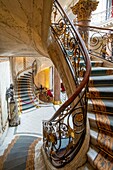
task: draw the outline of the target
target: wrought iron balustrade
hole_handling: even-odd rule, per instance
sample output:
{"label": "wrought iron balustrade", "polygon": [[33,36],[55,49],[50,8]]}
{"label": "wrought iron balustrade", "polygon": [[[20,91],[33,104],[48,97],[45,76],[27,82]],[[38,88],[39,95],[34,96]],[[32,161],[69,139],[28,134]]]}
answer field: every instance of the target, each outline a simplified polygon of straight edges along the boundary
{"label": "wrought iron balustrade", "polygon": [[84,41],[88,40],[87,45],[87,47],[91,55],[92,55],[103,58],[103,59],[110,60],[108,61],[113,62],[113,29],[102,28],[100,27],[87,26],[75,25],[79,27],[79,31]]}
{"label": "wrought iron balustrade", "polygon": [[83,143],[85,137],[86,131],[86,127],[87,105],[87,100],[86,95],[88,87],[88,83],[90,72],[90,61],[88,53],[84,43],[80,35],[70,21],[58,2],[55,0],[53,6],[52,20],[51,27],[51,31],[53,35],[60,47],[67,63],[68,63],[69,67],[74,79],[75,83],[75,93],[58,109],[51,119],[47,121],[43,121],[43,146],[47,155],[49,158],[52,164],[57,167],[61,167],[72,160],[77,154]]}

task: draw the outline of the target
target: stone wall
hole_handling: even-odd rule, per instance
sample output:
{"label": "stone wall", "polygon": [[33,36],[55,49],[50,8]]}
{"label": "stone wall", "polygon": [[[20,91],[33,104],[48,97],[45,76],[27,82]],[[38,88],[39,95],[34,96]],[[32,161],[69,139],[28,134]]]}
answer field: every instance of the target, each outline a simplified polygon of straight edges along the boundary
{"label": "stone wall", "polygon": [[5,61],[7,62],[1,62],[0,65],[0,99],[1,103],[0,112],[0,120],[1,118],[0,123],[0,131],[1,129],[0,134],[0,139],[1,137],[6,130],[6,128],[8,123],[7,119],[8,121],[8,113],[7,109],[6,94],[6,89],[8,89],[10,85],[10,76],[11,78],[10,70],[9,61]]}

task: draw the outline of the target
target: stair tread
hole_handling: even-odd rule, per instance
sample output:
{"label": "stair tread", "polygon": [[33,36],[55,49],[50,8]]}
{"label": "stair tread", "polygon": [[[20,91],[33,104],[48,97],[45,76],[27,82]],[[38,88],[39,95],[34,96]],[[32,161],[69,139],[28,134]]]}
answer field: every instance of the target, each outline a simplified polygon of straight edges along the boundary
{"label": "stair tread", "polygon": [[87,114],[89,119],[94,119],[95,121],[96,118],[94,113],[88,112],[88,114]]}
{"label": "stair tread", "polygon": [[30,105],[20,106],[22,107],[22,111],[31,109],[32,108],[36,108],[35,103],[34,105]]}
{"label": "stair tread", "polygon": [[113,75],[105,75],[101,76],[90,76],[90,79],[95,80],[113,80]]}
{"label": "stair tread", "polygon": [[[109,108],[113,108],[113,100],[108,99],[110,100],[104,99],[92,99],[93,101],[93,105],[104,106],[107,108],[105,109]],[[112,109],[111,111],[113,111]],[[95,103],[95,104],[94,105],[94,103]]]}
{"label": "stair tread", "polygon": [[85,165],[79,168],[76,169],[79,170],[95,170],[95,168],[94,168],[90,165],[91,164],[87,162]]}
{"label": "stair tread", "polygon": [[95,128],[91,129],[90,130],[91,137],[92,137],[96,139],[97,139],[98,135],[98,133],[97,129],[93,129]]}
{"label": "stair tread", "polygon": [[111,106],[113,105],[113,101],[109,99],[93,99],[91,100],[98,102],[96,103],[100,103],[100,101],[102,101]]}
{"label": "stair tread", "polygon": [[90,146],[88,152],[87,153],[88,157],[90,157],[93,161],[95,159],[99,151],[100,150],[93,146]]}
{"label": "stair tread", "polygon": [[91,70],[113,70],[113,68],[103,67],[92,67]]}
{"label": "stair tread", "polygon": [[113,112],[113,100],[108,99],[110,100],[106,99],[99,99],[95,98],[91,100],[93,101],[91,102],[92,101],[88,101],[88,110],[90,111],[94,110],[92,111],[96,111],[96,108],[98,108],[98,112],[107,112],[107,114],[112,114]]}
{"label": "stair tread", "polygon": [[96,60],[91,60],[91,63],[103,63],[103,61],[99,60],[98,61]]}
{"label": "stair tread", "polygon": [[26,94],[33,93],[32,91],[18,91],[17,94],[23,94],[28,93]]}
{"label": "stair tread", "polygon": [[[94,87],[98,90],[100,91],[98,92],[102,91],[103,92],[107,92],[105,91],[109,92],[113,92],[113,87],[101,87],[97,86],[99,87]],[[91,91],[95,91],[96,90],[92,89],[92,87],[89,87],[90,92]]]}
{"label": "stair tread", "polygon": [[[104,170],[106,166],[107,164],[110,169],[113,169],[113,160],[112,156],[111,156],[105,152],[104,153],[104,149],[102,150],[97,149],[95,146],[91,145],[91,147],[89,149],[88,154],[87,152],[88,160],[90,163],[94,168],[100,170],[98,169],[102,168]],[[101,164],[101,167],[100,166]]]}
{"label": "stair tread", "polygon": [[[113,155],[112,140],[113,142],[113,134],[109,132],[107,132],[103,130],[99,130],[92,128],[94,129],[90,129],[91,141],[91,143],[94,145],[98,145],[100,148],[101,151],[101,147],[103,149],[108,153],[112,155]],[[92,142],[93,140],[94,142],[93,144]]]}

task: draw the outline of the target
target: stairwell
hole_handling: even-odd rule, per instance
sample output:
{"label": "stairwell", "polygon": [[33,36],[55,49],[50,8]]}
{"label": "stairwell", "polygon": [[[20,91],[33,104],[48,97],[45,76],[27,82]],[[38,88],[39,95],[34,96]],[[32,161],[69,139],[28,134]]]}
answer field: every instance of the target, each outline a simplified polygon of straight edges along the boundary
{"label": "stairwell", "polygon": [[[113,149],[112,151],[113,145],[113,115],[112,117],[113,107],[113,68],[110,68],[103,66],[103,61],[91,61],[92,67],[91,75],[90,78],[89,83],[88,104],[88,117],[90,125],[90,144],[89,149],[87,153],[87,161],[85,165],[78,168],[78,170],[95,170],[93,169],[100,170],[112,170],[113,168]],[[12,159],[8,158],[6,162],[4,160],[4,167],[6,166],[7,168],[7,162],[13,167],[9,167],[9,169],[14,169],[12,162],[16,159],[16,157],[13,161]],[[26,74],[20,78],[20,80],[25,79],[26,76],[30,78],[30,75]],[[14,152],[16,156],[17,154],[18,156],[18,145],[16,150],[16,147]],[[19,151],[19,155],[20,154],[24,153],[24,148],[21,144],[23,150]],[[24,160],[24,154],[22,160],[23,161],[25,162],[21,165],[23,166],[25,165],[26,159]],[[23,87],[25,87],[25,83],[23,83]],[[25,99],[26,101],[26,97],[24,96],[23,100]],[[19,168],[17,163],[16,168]],[[66,165],[65,168],[59,168],[62,169],[66,169]],[[74,169],[70,167],[70,170]],[[15,153],[16,151],[17,149],[17,153]],[[32,168],[32,165],[31,167],[28,168]],[[29,78],[27,79],[30,80]],[[11,164],[10,162],[11,159]],[[56,169],[58,168],[53,168]]]}
{"label": "stairwell", "polygon": [[[90,128],[90,139],[89,148],[87,154],[87,159],[86,163],[78,168],[77,169],[80,170],[95,170],[93,169],[100,170],[112,170],[113,168],[113,115],[112,117],[113,109],[113,67],[109,67],[113,64],[105,60],[106,64],[107,63],[105,67],[105,64],[103,60],[93,60],[92,58],[91,65],[92,65],[90,78],[89,82],[88,103],[88,112],[87,114],[89,122]],[[68,164],[64,167],[59,169],[63,170],[67,168],[67,167],[71,169],[69,170],[74,170],[77,168],[73,168],[73,167],[70,162],[69,166]],[[54,168],[50,163],[46,163],[47,169],[48,170],[52,169],[56,170],[58,168]],[[48,157],[45,157],[45,162],[47,158]],[[108,68],[107,65],[109,66]]]}
{"label": "stairwell", "polygon": [[[103,62],[101,61],[93,61],[91,63],[92,65],[92,69],[90,78],[89,82],[88,105],[88,117],[90,125],[90,142],[89,149],[87,153],[87,161],[85,165],[78,168],[77,169],[82,170],[94,170],[92,169],[101,170],[112,170],[113,168],[113,145],[113,115],[112,117],[113,109],[113,68],[104,67]],[[36,107],[36,105],[34,105],[34,99],[36,99],[32,97],[32,89],[31,84],[32,80],[31,72],[28,76],[28,74],[20,77],[18,80],[17,85],[18,85],[17,90],[19,101],[19,107],[20,111],[24,111]],[[4,160],[4,168],[5,166],[5,161],[6,161],[6,169],[10,163],[10,159],[6,160],[5,160],[4,159],[5,154],[1,158],[1,164]],[[11,165],[8,169],[20,169],[17,164],[14,168],[12,163],[16,160],[11,160]],[[59,169],[67,169],[74,170],[76,169],[73,165],[73,169],[68,163],[65,167]],[[25,161],[22,164],[26,164],[26,160],[24,156],[23,157],[20,161],[19,164],[21,164],[21,161]],[[22,155],[22,151],[24,152],[25,148],[23,147],[19,150],[21,150],[19,154]],[[15,155],[18,155],[18,146],[17,146]],[[29,167],[29,166],[25,168],[28,169],[33,169],[33,166]],[[81,153],[80,157],[84,151],[83,149]],[[50,169],[54,170],[58,168],[56,168]],[[3,164],[2,164],[0,165],[2,168]],[[71,80],[70,82],[70,83],[72,87]],[[30,156],[32,157],[32,153]],[[29,155],[28,151],[27,154]],[[78,158],[81,159],[81,157]],[[31,161],[33,160],[32,158]]]}
{"label": "stairwell", "polygon": [[[112,170],[113,168],[113,114],[112,116],[113,110],[113,68],[111,68],[103,66],[104,62],[99,60],[97,61],[91,61],[92,66],[91,77],[90,75],[89,86],[89,90],[88,99],[89,97],[88,104],[88,117],[90,125],[90,145],[89,150],[87,154],[88,158],[88,161],[92,167],[92,169],[103,170]],[[109,66],[109,61],[108,64]]]}
{"label": "stairwell", "polygon": [[36,97],[34,93],[33,87],[33,83],[32,78],[33,80],[32,72],[29,71],[27,72],[22,75],[17,79],[17,84],[16,82],[17,86],[16,91],[18,104],[19,112],[23,112],[25,113],[27,111],[31,111],[32,109],[36,109],[38,106],[38,102]]}

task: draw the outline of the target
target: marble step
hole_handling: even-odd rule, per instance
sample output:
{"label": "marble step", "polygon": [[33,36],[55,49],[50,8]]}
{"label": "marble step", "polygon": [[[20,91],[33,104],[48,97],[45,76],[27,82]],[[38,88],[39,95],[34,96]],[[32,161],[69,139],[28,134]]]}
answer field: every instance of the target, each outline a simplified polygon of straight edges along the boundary
{"label": "marble step", "polygon": [[28,86],[24,87],[19,87],[15,90],[20,91],[28,91],[32,90],[32,86],[30,87],[26,87]]}
{"label": "marble step", "polygon": [[[35,99],[31,99],[28,101],[23,101],[21,100],[19,104],[20,108],[22,106],[23,108],[26,104],[27,105],[33,104],[32,105],[38,104],[37,100],[34,98]],[[36,102],[37,102],[37,103],[36,104]]]}
{"label": "marble step", "polygon": [[110,155],[111,155],[112,158],[113,154],[113,147],[111,146],[113,146],[112,142],[113,140],[113,136],[112,132],[107,132],[103,130],[91,129],[90,128],[91,143],[93,145],[97,147],[101,150],[103,150]]}
{"label": "marble step", "polygon": [[25,74],[19,77],[20,78],[29,78],[33,76],[29,74]]}
{"label": "marble step", "polygon": [[18,88],[16,89],[20,88],[32,87],[34,85],[31,83],[27,84],[18,84],[16,88]]}
{"label": "marble step", "polygon": [[91,99],[93,100],[88,100],[88,111],[94,111],[106,113],[107,111],[107,114],[113,114],[113,100],[108,99],[110,100],[104,99]]}
{"label": "marble step", "polygon": [[30,77],[24,76],[22,76],[17,79],[19,80],[31,80],[32,79],[31,75]]}
{"label": "marble step", "polygon": [[76,169],[78,170],[96,170],[87,162],[85,165],[79,168]]}
{"label": "marble step", "polygon": [[112,99],[113,101],[113,87],[89,87],[88,99],[89,98],[95,98],[98,99],[96,98],[108,99]]}
{"label": "marble step", "polygon": [[17,86],[21,86],[26,85],[26,86],[31,85],[31,82],[27,81],[29,82],[25,81],[21,82],[23,81],[19,82],[21,81],[17,81]]}
{"label": "marble step", "polygon": [[93,168],[96,169],[96,166],[94,165],[94,161],[99,152],[99,149],[95,148],[97,147],[91,146],[90,145],[88,152],[87,153],[88,161]]}
{"label": "marble step", "polygon": [[31,74],[27,73],[24,73],[25,76],[31,76],[32,72]]}
{"label": "marble step", "polygon": [[101,67],[92,67],[91,70],[91,76],[102,76],[109,75],[113,75],[113,68]]}
{"label": "marble step", "polygon": [[21,112],[25,111],[30,110],[33,108],[39,107],[34,104],[27,104],[25,105],[20,105],[20,107],[19,111]]}
{"label": "marble step", "polygon": [[90,76],[89,81],[89,86],[91,87],[95,87],[93,86],[98,87],[111,87],[109,86],[113,87],[113,75],[107,75],[103,76]]}
{"label": "marble step", "polygon": [[31,112],[37,109],[39,106],[37,106],[35,107],[29,108],[25,110],[20,109],[22,110],[19,111],[23,114],[26,113]]}
{"label": "marble step", "polygon": [[113,132],[113,118],[112,114],[106,114],[106,111],[105,113],[101,112],[88,112],[88,117],[90,125],[91,128],[95,128],[96,129],[100,128],[101,130]]}
{"label": "marble step", "polygon": [[32,79],[19,79],[18,78],[17,83],[21,82],[19,83],[23,83],[24,82],[25,83],[32,82]]}
{"label": "marble step", "polygon": [[103,61],[93,61],[95,60],[91,61],[91,65],[94,67],[100,67],[98,66],[102,67],[103,65]]}
{"label": "marble step", "polygon": [[[91,66],[94,67],[102,67],[103,65],[103,61],[91,61]],[[84,65],[84,61],[82,61],[84,60],[80,61],[80,66],[83,66]]]}
{"label": "marble step", "polygon": [[99,150],[99,149],[92,145],[91,145],[87,154],[88,158],[88,162],[97,170],[110,170],[108,169],[112,170],[113,168],[113,158],[103,150]]}
{"label": "marble step", "polygon": [[27,91],[19,91],[15,93],[19,95],[24,95],[24,94],[28,95],[31,94],[32,96],[33,92],[34,91],[28,90],[30,91],[25,90]]}
{"label": "marble step", "polygon": [[87,115],[89,120],[90,126],[90,128],[98,128],[97,125],[96,121],[96,117],[95,113],[91,112],[87,112],[89,113]]}
{"label": "marble step", "polygon": [[[18,103],[21,99],[21,102],[26,101],[31,101],[31,98],[30,100],[29,96],[25,97],[20,98],[22,99],[18,98],[17,97],[17,101]],[[35,97],[35,99],[36,99],[36,98]]]}
{"label": "marble step", "polygon": [[98,130],[93,128],[93,130],[91,127],[90,132],[90,141],[92,145],[97,146],[98,144],[97,140],[98,136]]}

